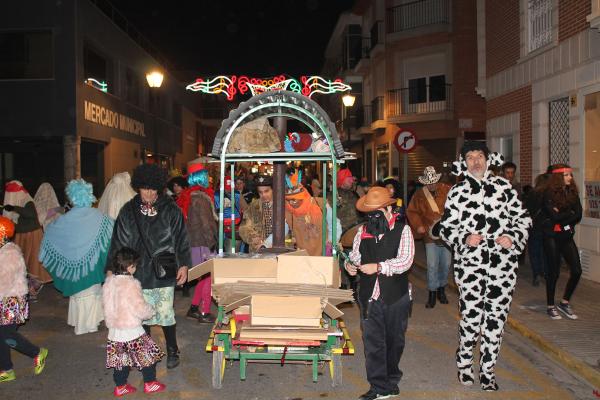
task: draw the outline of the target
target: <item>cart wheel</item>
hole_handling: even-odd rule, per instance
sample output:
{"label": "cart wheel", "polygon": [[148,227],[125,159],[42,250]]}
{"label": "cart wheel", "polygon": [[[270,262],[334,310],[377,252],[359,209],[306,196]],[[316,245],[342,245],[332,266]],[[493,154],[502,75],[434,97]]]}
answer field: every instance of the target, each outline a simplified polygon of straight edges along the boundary
{"label": "cart wheel", "polygon": [[[213,357],[212,364],[212,387],[216,389],[222,389],[222,383],[225,370],[225,361],[226,363],[224,352],[216,350],[212,352]],[[223,346],[223,340],[215,340],[215,346]]]}

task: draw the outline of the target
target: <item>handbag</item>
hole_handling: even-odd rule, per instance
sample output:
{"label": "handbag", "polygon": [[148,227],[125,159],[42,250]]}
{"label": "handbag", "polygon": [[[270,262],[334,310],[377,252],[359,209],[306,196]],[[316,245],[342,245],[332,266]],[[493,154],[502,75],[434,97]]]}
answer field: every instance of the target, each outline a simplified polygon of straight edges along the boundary
{"label": "handbag", "polygon": [[176,256],[173,252],[166,251],[153,255],[147,242],[145,235],[142,233],[136,212],[131,203],[131,205],[135,222],[144,247],[150,259],[156,278],[160,280],[172,279],[176,277],[178,268]]}

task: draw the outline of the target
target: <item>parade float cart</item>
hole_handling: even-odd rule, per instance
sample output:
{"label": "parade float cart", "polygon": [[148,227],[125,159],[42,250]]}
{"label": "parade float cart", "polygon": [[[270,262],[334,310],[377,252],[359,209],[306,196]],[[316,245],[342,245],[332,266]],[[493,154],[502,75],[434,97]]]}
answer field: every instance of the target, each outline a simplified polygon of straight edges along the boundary
{"label": "parade float cart", "polygon": [[[235,164],[239,162],[257,162],[274,163],[273,196],[273,249],[267,254],[236,254],[235,218],[231,218],[231,230],[230,248],[224,251],[224,206],[219,209],[219,253],[217,257],[191,269],[189,280],[194,279],[206,273],[211,273],[213,296],[218,305],[218,314],[205,349],[213,354],[212,381],[213,388],[221,388],[227,363],[240,362],[240,379],[245,380],[247,364],[252,362],[273,363],[303,363],[311,365],[313,381],[317,381],[319,367],[328,365],[334,388],[342,383],[342,356],[354,354],[354,347],[341,318],[343,314],[335,305],[352,300],[352,291],[339,289],[340,273],[335,247],[332,256],[325,256],[326,234],[322,241],[322,256],[312,257],[303,252],[284,248],[284,177],[287,161],[322,162],[323,198],[327,198],[327,175],[331,174],[333,191],[332,220],[336,222],[337,181],[337,165],[352,157],[343,148],[334,125],[320,106],[304,94],[289,91],[281,84],[277,90],[267,90],[255,95],[231,112],[217,133],[211,154],[220,164],[220,181],[219,204],[224,205],[226,174],[235,180]],[[245,140],[234,139],[240,128],[260,119],[273,120],[279,139],[277,149],[266,152],[248,152],[232,146],[233,141],[237,146]],[[297,120],[307,126],[318,143],[308,151],[286,151],[280,147],[285,138],[287,119]],[[327,233],[326,218],[322,218],[322,231]],[[335,222],[332,228],[332,237],[337,237]],[[235,215],[234,204],[231,200],[231,214]],[[232,186],[230,199],[234,199],[234,190]]]}

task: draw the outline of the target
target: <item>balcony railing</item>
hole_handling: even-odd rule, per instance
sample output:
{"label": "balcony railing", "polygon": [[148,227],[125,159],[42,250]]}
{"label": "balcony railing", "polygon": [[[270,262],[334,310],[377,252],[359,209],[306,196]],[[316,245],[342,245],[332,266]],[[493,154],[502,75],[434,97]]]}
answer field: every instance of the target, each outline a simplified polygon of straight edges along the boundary
{"label": "balcony railing", "polygon": [[376,21],[371,28],[370,33],[371,37],[370,38],[370,51],[374,48],[379,44],[383,44],[384,40],[384,36],[383,21]]}
{"label": "balcony railing", "polygon": [[342,66],[345,70],[352,69],[356,66],[361,59],[369,57],[369,47],[371,42],[370,38],[358,35],[347,35],[344,41],[344,47],[342,51]]}
{"label": "balcony railing", "polygon": [[453,110],[453,102],[451,84],[442,85],[426,86],[426,90],[417,90],[417,88],[403,88],[388,91],[388,117],[395,117],[403,115],[433,113]]}
{"label": "balcony railing", "polygon": [[374,98],[371,102],[372,119],[372,123],[373,122],[381,120],[384,120],[384,98],[383,96],[379,96]]}
{"label": "balcony railing", "polygon": [[361,112],[357,112],[357,126],[358,128],[363,127],[369,127],[372,123],[373,119],[372,118],[372,109],[371,105],[363,105],[362,108],[362,114]]}
{"label": "balcony railing", "polygon": [[386,15],[387,21],[387,33],[392,33],[405,31],[429,25],[449,23],[450,7],[450,0],[417,0],[412,2],[393,7],[387,9]]}

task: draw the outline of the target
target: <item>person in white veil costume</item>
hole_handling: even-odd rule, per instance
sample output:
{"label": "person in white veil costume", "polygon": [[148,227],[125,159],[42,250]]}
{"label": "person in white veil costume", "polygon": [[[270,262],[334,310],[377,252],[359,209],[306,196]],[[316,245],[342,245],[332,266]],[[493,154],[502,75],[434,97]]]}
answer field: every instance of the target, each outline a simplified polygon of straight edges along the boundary
{"label": "person in white veil costume", "polygon": [[116,220],[120,210],[121,210],[122,206],[135,196],[136,192],[131,188],[131,178],[129,172],[122,172],[114,175],[107,185],[98,203],[98,208],[100,211],[114,220]]}
{"label": "person in white veil costume", "polygon": [[54,190],[50,183],[44,182],[39,187],[33,199],[35,204],[39,222],[43,229],[45,230],[48,224],[55,220],[59,216],[64,213],[64,209],[61,207]]}

